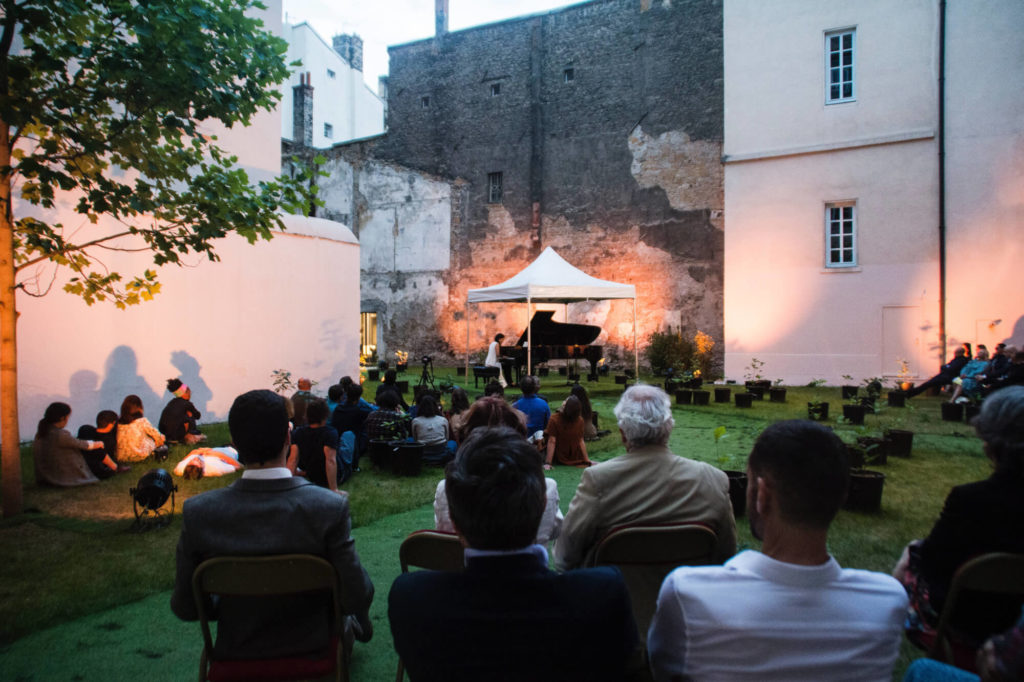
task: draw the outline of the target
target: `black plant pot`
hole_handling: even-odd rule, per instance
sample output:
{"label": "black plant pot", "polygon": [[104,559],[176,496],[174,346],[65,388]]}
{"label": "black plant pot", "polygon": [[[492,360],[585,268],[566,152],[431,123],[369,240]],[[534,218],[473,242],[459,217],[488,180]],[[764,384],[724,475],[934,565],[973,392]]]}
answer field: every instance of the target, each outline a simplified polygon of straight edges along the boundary
{"label": "black plant pot", "polygon": [[769,389],[770,401],[774,403],[786,403],[786,395],[787,389],[779,387],[774,387]]}
{"label": "black plant pot", "polygon": [[580,379],[580,374],[576,373],[569,373],[567,379],[568,377],[568,381],[575,383],[578,383]]}
{"label": "black plant pot", "polygon": [[841,388],[841,399],[846,400],[857,397],[859,391],[859,387],[854,385],[842,385]]}
{"label": "black plant pot", "polygon": [[672,395],[678,390],[683,388],[685,382],[674,380],[675,379],[670,379],[665,381],[664,385],[664,389],[667,394]]}
{"label": "black plant pot", "polygon": [[739,408],[751,408],[754,397],[752,393],[747,392],[743,393],[737,393],[735,396],[735,405]]}
{"label": "black plant pot", "polygon": [[943,421],[948,421],[959,422],[963,421],[964,409],[963,404],[953,403],[941,403],[941,417]]}
{"label": "black plant pot", "polygon": [[599,380],[599,374],[597,373],[588,373],[587,376],[587,381],[590,382],[598,382]]}
{"label": "black plant pot", "polygon": [[979,404],[969,403],[964,406],[964,412],[965,420],[969,422],[979,415],[981,407]]}
{"label": "black plant pot", "polygon": [[894,456],[907,458],[911,456],[912,446],[914,433],[912,431],[899,429],[887,429],[884,435],[887,445],[888,454]]}
{"label": "black plant pot", "polygon": [[396,363],[396,372],[402,373],[406,371],[407,371],[408,364],[406,363]]}
{"label": "black plant pot", "polygon": [[696,390],[693,393],[693,403],[696,405],[708,405],[710,401],[710,391]]}
{"label": "black plant pot", "polygon": [[540,377],[546,377],[548,376],[550,372],[549,368],[545,367],[542,367],[537,370]]}
{"label": "black plant pot", "polygon": [[697,377],[690,379],[687,385],[689,389],[697,390],[701,389],[703,381],[700,377]]}
{"label": "black plant pot", "polygon": [[380,381],[380,369],[367,369],[368,381]]}
{"label": "black plant pot", "polygon": [[887,404],[891,407],[905,407],[906,393],[900,390],[892,390],[887,395]]}
{"label": "black plant pot", "polygon": [[686,389],[682,389],[675,392],[676,404],[691,404],[693,396],[693,391]]}
{"label": "black plant pot", "polygon": [[815,421],[827,421],[829,414],[829,402],[807,402],[807,409],[808,419]]}
{"label": "black plant pot", "polygon": [[747,475],[744,471],[726,470],[725,472],[729,479],[729,496],[735,517],[739,517],[745,515],[746,503],[746,494],[748,483]]}
{"label": "black plant pot", "polygon": [[747,392],[752,395],[754,400],[762,400],[766,389],[759,385],[754,385],[747,387]]}
{"label": "black plant pot", "polygon": [[715,403],[727,403],[731,401],[731,388],[714,388]]}
{"label": "black plant pot", "polygon": [[864,405],[855,405],[847,404],[843,406],[843,415],[846,420],[855,425],[863,425],[866,408]]}
{"label": "black plant pot", "polygon": [[627,380],[627,376],[624,374],[620,375],[615,375],[614,379],[617,385],[622,385],[626,384]]}
{"label": "black plant pot", "polygon": [[388,361],[384,360],[383,360],[378,363],[378,366],[381,371],[385,371],[388,369],[389,365]]}
{"label": "black plant pot", "polygon": [[394,473],[400,476],[417,476],[420,472],[422,468],[422,457],[425,444],[418,442],[403,441],[396,444],[393,459],[393,469]]}
{"label": "black plant pot", "polygon": [[857,438],[858,445],[864,450],[865,456],[865,464],[874,466],[887,465],[888,449],[888,442],[883,438],[865,436],[861,436]]}
{"label": "black plant pot", "polygon": [[868,512],[874,512],[880,509],[885,476],[882,472],[861,469],[851,471],[847,496],[844,507],[849,510]]}
{"label": "black plant pot", "polygon": [[371,462],[376,468],[384,470],[393,470],[394,449],[396,448],[400,441],[375,440],[370,440],[368,444],[368,450],[367,452]]}
{"label": "black plant pot", "polygon": [[558,371],[559,375],[565,376],[568,372],[568,368],[564,366],[559,366]]}
{"label": "black plant pot", "polygon": [[456,376],[466,376],[466,367],[464,366],[460,366],[456,368]]}

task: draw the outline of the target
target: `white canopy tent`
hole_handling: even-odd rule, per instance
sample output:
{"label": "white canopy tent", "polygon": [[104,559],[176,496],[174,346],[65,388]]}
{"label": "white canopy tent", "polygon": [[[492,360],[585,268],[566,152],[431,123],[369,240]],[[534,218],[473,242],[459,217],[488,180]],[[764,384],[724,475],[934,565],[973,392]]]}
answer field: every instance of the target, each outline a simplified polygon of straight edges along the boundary
{"label": "white canopy tent", "polygon": [[633,330],[635,370],[638,376],[636,291],[634,285],[623,284],[592,277],[565,261],[553,248],[548,246],[537,259],[513,277],[501,283],[488,287],[468,290],[466,309],[466,325],[467,338],[466,347],[467,377],[469,373],[469,303],[509,301],[525,301],[527,305],[527,368],[532,367],[532,304],[536,302],[565,304],[587,300],[632,299],[634,318]]}

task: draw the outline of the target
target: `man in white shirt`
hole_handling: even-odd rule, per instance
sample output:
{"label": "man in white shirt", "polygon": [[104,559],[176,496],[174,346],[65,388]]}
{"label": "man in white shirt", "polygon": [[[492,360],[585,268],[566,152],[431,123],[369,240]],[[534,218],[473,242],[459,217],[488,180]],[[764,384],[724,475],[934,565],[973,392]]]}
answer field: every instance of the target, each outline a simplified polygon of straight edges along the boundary
{"label": "man in white shirt", "polygon": [[748,459],[748,515],[753,535],[763,541],[762,552],[743,551],[721,566],[679,567],[664,580],[648,636],[649,659],[655,680],[890,680],[901,637],[907,598],[902,586],[889,575],[863,570],[841,568],[827,550],[827,530],[845,498],[848,476],[845,445],[828,429],[811,421],[786,421],[769,426],[758,439]]}

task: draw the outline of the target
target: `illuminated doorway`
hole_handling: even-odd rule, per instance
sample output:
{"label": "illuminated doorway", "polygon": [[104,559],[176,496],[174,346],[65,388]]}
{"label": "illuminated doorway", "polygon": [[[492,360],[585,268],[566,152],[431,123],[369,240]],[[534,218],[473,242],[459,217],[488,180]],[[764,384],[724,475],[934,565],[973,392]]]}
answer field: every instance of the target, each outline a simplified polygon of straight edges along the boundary
{"label": "illuminated doorway", "polygon": [[360,315],[360,354],[368,358],[376,353],[378,333],[377,313],[373,312],[362,312]]}

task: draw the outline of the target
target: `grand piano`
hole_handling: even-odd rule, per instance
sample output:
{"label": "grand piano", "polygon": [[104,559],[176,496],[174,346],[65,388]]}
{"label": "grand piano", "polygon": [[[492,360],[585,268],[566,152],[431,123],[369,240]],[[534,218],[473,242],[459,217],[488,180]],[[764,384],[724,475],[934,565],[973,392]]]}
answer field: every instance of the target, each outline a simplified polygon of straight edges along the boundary
{"label": "grand piano", "polygon": [[515,368],[516,376],[520,375],[527,362],[527,350],[524,346],[528,339],[528,331],[531,340],[533,365],[557,359],[584,359],[590,363],[590,374],[597,374],[597,364],[603,356],[603,345],[590,345],[599,336],[602,330],[599,326],[555,322],[552,318],[555,311],[535,311],[528,329],[524,330],[514,346],[501,346],[500,351],[501,358],[511,360],[506,364]]}

